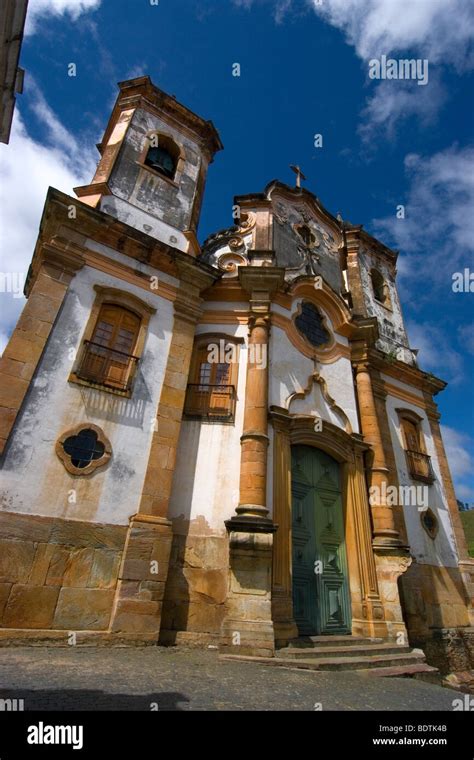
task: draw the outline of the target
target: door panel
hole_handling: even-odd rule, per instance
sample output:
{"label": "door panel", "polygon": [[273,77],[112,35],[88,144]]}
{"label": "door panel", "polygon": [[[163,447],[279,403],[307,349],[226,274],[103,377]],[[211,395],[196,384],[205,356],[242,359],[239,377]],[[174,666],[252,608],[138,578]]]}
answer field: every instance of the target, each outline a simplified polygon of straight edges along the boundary
{"label": "door panel", "polygon": [[345,545],[345,532],[340,479],[340,465],[323,452],[308,446],[293,446],[292,451],[292,501],[293,589],[294,615],[300,634],[305,635],[315,634],[350,633],[351,627],[350,603]]}

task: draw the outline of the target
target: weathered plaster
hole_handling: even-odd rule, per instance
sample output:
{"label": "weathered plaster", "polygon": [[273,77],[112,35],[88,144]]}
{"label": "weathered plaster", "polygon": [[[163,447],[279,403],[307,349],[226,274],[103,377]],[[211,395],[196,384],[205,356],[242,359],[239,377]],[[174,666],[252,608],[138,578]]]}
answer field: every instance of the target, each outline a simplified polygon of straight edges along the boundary
{"label": "weathered plaster", "polygon": [[[38,372],[30,388],[26,405],[16,424],[4,465],[4,509],[25,513],[96,522],[126,524],[129,516],[137,511],[150,447],[154,415],[161,390],[173,321],[173,307],[170,302],[151,293],[144,298],[158,310],[150,320],[143,354],[131,399],[67,382],[73,364],[72,351],[80,349],[83,334],[96,294],[93,288],[95,284],[119,288],[123,287],[123,283],[108,275],[86,267],[76,276],[67,295],[61,315],[40,363]],[[73,476],[68,473],[55,454],[55,441],[64,431],[84,421],[101,426],[112,445],[112,459],[108,465],[89,476]],[[125,289],[143,299],[143,290],[127,284]],[[76,504],[70,502],[72,489],[75,493]]]}

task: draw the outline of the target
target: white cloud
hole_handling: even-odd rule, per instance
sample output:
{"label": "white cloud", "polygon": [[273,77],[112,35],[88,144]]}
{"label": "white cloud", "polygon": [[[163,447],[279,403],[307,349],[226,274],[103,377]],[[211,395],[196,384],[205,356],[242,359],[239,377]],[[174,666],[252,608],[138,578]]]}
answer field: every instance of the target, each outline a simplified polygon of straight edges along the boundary
{"label": "white cloud", "polygon": [[[474,148],[454,146],[428,157],[423,157],[417,154],[408,154],[405,159],[405,167],[411,186],[405,199],[401,198],[399,203],[405,205],[405,219],[396,219],[396,214],[371,222],[375,234],[404,252],[400,273],[404,288],[411,291],[416,285],[416,293],[420,300],[432,295],[432,289],[438,287],[451,288],[453,273],[471,265],[474,245]],[[460,299],[466,294],[459,294]]]}
{"label": "white cloud", "polygon": [[461,346],[469,353],[474,355],[474,323],[469,324],[458,326],[458,339]]}
{"label": "white cloud", "polygon": [[394,136],[396,127],[401,120],[414,115],[420,118],[423,126],[432,121],[445,101],[446,95],[440,83],[439,71],[442,66],[451,65],[461,72],[471,69],[474,65],[474,4],[470,0],[308,0],[319,16],[343,32],[348,43],[354,47],[357,55],[367,65],[372,58],[380,59],[381,55],[422,58],[428,60],[429,81],[427,85],[422,87],[413,80],[402,81],[392,80],[379,81],[362,114],[363,122],[359,131],[366,143],[370,142],[375,132],[381,129],[390,137]]}
{"label": "white cloud", "polygon": [[[49,129],[49,145],[38,143],[28,132],[19,111],[15,111],[10,144],[0,146],[0,273],[13,273],[24,281],[33,254],[46,195],[49,185],[74,196],[72,188],[90,181],[95,167],[95,156],[91,146],[82,146],[64,127],[51,110],[39,91],[31,107]],[[24,304],[24,299],[16,297],[2,287],[0,294],[0,351],[2,351],[9,335],[14,326]]]}
{"label": "white cloud", "polygon": [[429,59],[430,63],[452,64],[460,69],[469,68],[474,64],[472,41],[474,34],[474,6],[470,0],[324,0],[310,0],[316,12],[332,25],[342,30],[360,58],[364,60],[410,50]]}
{"label": "white cloud", "polygon": [[420,366],[423,370],[430,371],[437,375],[441,374],[443,379],[449,381],[452,385],[456,385],[463,380],[463,357],[457,351],[452,348],[449,335],[432,323],[425,323],[408,321],[406,326],[411,348],[419,349],[418,357]]}
{"label": "white cloud", "polygon": [[54,16],[59,17],[69,15],[72,21],[76,21],[82,14],[98,9],[102,0],[30,0],[28,5],[27,18],[25,29],[25,34],[33,34],[37,31],[38,21],[47,16]]}
{"label": "white cloud", "polygon": [[446,101],[446,91],[438,80],[432,76],[428,87],[417,87],[413,82],[388,80],[381,81],[376,88],[373,97],[369,98],[361,114],[361,122],[358,131],[364,141],[369,145],[375,132],[380,131],[391,140],[395,138],[397,130],[404,121],[410,117],[416,116],[420,119],[421,125],[425,128],[435,121],[440,107]]}
{"label": "white cloud", "polygon": [[[263,0],[265,2],[272,5],[273,9],[273,16],[275,23],[279,24],[282,23],[287,14],[293,7],[293,0]],[[233,0],[234,5],[249,10],[254,4],[256,2],[262,1],[262,0]]]}
{"label": "white cloud", "polygon": [[441,430],[444,444],[449,464],[452,477],[455,484],[456,497],[462,500],[467,501],[474,499],[474,489],[464,482],[464,479],[470,477],[474,469],[474,458],[472,454],[473,446],[473,441],[468,435],[460,432],[450,427],[442,425]]}

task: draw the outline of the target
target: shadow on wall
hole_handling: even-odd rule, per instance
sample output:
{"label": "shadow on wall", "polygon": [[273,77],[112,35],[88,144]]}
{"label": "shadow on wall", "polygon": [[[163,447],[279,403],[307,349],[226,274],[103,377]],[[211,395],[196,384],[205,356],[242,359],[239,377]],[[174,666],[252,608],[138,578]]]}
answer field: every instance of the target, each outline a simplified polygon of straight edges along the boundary
{"label": "shadow on wall", "polygon": [[[173,538],[168,575],[166,584],[159,644],[168,645],[179,643],[178,636],[179,632],[187,632],[186,641],[191,644],[202,644],[218,637],[224,613],[224,605],[227,594],[228,541],[226,535],[216,535],[202,514],[191,522],[193,487],[184,488],[178,480],[183,475],[175,470],[173,489],[175,504],[174,513],[180,516],[173,519]],[[187,420],[183,424],[177,458],[186,464],[186,483],[197,483],[197,459],[204,422]]]}

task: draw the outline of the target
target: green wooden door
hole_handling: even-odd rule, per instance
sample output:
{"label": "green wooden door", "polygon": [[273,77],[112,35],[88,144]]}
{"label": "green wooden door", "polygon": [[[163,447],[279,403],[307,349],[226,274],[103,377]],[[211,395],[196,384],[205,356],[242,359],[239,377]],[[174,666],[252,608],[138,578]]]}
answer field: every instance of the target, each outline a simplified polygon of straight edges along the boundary
{"label": "green wooden door", "polygon": [[345,540],[345,532],[341,490],[340,464],[323,452],[310,446],[298,445],[292,447],[292,548],[293,598],[294,615],[300,635],[343,634],[351,632],[351,615]]}

